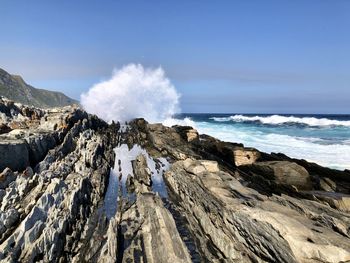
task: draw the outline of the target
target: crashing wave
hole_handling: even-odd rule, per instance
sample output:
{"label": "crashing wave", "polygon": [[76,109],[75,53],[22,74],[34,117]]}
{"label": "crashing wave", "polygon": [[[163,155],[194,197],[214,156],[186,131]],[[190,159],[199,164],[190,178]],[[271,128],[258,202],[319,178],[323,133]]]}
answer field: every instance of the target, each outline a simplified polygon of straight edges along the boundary
{"label": "crashing wave", "polygon": [[250,130],[237,128],[233,125],[222,125],[205,122],[196,122],[196,127],[201,134],[207,134],[224,141],[233,142],[238,142],[242,143],[247,147],[253,147],[269,153],[274,152],[281,152],[293,158],[302,158],[322,165],[341,170],[350,169],[350,145],[345,142],[331,144],[327,143],[320,138],[308,137],[292,136],[283,134],[267,133],[257,130]]}
{"label": "crashing wave", "polygon": [[110,79],[96,84],[85,93],[81,94],[81,103],[85,110],[98,116],[106,121],[111,122],[112,120],[119,121],[128,121],[132,119],[142,117],[151,122],[160,122],[172,116],[176,113],[180,111],[179,106],[179,101],[180,95],[171,82],[166,76],[164,71],[161,67],[157,68],[145,68],[139,64],[130,64],[118,69],[116,69]]}
{"label": "crashing wave", "polygon": [[190,126],[194,128],[196,128],[196,124],[191,118],[187,117],[183,119],[172,118],[168,118],[162,121],[162,124],[165,126],[171,127],[175,125],[186,126]]}
{"label": "crashing wave", "polygon": [[263,116],[255,116],[233,115],[235,116],[223,117],[212,117],[213,121],[224,122],[230,121],[239,122],[259,122],[263,124],[277,125],[286,124],[291,124],[295,123],[314,127],[329,126],[341,126],[350,127],[350,121],[345,121],[335,120],[324,118],[306,117],[284,116],[279,115]]}

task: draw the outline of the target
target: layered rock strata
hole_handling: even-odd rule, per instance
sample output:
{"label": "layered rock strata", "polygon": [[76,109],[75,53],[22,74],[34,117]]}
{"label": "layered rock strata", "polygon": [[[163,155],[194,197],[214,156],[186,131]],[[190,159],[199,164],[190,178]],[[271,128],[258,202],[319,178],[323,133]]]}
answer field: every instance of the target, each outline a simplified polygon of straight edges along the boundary
{"label": "layered rock strata", "polygon": [[337,171],[302,160],[293,159],[281,154],[267,154],[241,144],[223,142],[207,135],[200,135],[191,127],[166,127],[160,124],[150,124],[142,119],[137,119],[120,128],[118,123],[108,124],[78,108],[71,107],[46,110],[31,108],[3,99],[0,103],[1,120],[0,151],[0,262],[308,262],[350,262],[350,171]]}

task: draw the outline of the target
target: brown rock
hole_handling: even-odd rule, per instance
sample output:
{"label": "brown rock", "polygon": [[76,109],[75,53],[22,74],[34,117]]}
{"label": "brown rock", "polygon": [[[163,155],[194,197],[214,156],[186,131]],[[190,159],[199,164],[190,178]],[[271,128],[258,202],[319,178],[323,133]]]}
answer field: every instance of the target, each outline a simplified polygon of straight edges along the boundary
{"label": "brown rock", "polygon": [[199,139],[199,135],[197,130],[192,128],[193,127],[187,126],[178,126],[176,125],[172,127],[181,135],[181,137],[184,139],[188,142],[192,142],[200,140]]}
{"label": "brown rock", "polygon": [[312,189],[312,185],[311,178],[309,174],[306,169],[299,165],[295,163],[286,161],[268,161],[266,162],[260,162],[254,163],[251,167],[253,172],[261,175],[267,177],[267,179],[274,180],[277,184],[286,185],[292,185],[296,187],[300,190],[308,190]]}
{"label": "brown rock", "polygon": [[236,166],[239,166],[252,164],[256,162],[256,161],[260,156],[260,152],[252,148],[248,148],[238,147],[233,150],[234,162]]}
{"label": "brown rock", "polygon": [[320,181],[320,189],[325,191],[332,192],[336,191],[336,183],[334,182],[330,179],[326,177],[325,178],[321,178]]}

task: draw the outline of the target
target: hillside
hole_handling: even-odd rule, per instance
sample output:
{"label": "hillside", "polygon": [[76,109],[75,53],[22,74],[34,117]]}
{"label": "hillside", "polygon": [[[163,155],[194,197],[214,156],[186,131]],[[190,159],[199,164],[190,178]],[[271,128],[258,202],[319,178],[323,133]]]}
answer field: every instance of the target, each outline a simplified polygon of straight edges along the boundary
{"label": "hillside", "polygon": [[77,101],[68,97],[61,92],[57,92],[40,89],[35,88],[27,84],[20,76],[16,75],[12,75],[0,68],[0,96],[3,96],[20,103],[37,107],[45,108],[70,105],[79,103]]}

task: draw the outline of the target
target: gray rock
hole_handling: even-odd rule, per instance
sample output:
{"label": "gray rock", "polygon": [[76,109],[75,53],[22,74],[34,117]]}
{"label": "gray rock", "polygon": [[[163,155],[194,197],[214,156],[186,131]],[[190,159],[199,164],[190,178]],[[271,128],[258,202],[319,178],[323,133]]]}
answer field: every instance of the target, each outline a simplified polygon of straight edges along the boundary
{"label": "gray rock", "polygon": [[[80,119],[89,116],[80,110],[68,107],[67,108],[45,111],[40,123],[34,123],[22,133],[16,133],[28,141],[27,146],[30,152],[30,162],[39,162],[34,172],[29,166],[23,167],[23,173],[14,173],[9,170],[5,170],[1,178],[2,194],[0,215],[2,224],[0,226],[0,257],[1,261],[32,262],[41,259],[45,262],[55,262],[70,261],[78,252],[81,247],[86,247],[90,245],[90,238],[81,238],[96,231],[95,226],[99,224],[98,219],[96,223],[91,219],[91,214],[96,214],[105,192],[110,168],[114,160],[113,146],[103,133],[97,133],[96,129],[107,129],[107,125],[102,121],[95,121],[95,118],[90,118],[90,122],[85,121],[83,130]],[[4,143],[12,145],[14,133],[9,135]],[[83,164],[81,171],[75,173],[77,164]],[[91,130],[91,125],[95,125],[95,130]],[[101,251],[101,247],[97,247],[96,252]],[[18,208],[20,212],[11,207]],[[9,121],[13,118],[9,115]],[[22,152],[24,156],[29,154]]]}
{"label": "gray rock", "polygon": [[123,237],[123,262],[191,262],[191,258],[185,245],[181,239],[176,227],[175,222],[168,210],[164,208],[162,201],[159,197],[152,193],[144,193],[137,196],[136,203],[123,213],[120,224],[121,226],[121,234]]}
{"label": "gray rock", "polygon": [[13,172],[12,172],[10,168],[6,168],[1,174],[0,172],[0,189],[5,189],[10,183],[14,181],[16,177],[15,176]]}
{"label": "gray rock", "polygon": [[[308,260],[316,260],[330,262],[346,261],[350,258],[349,246],[346,238],[336,234],[332,228],[324,227],[315,232],[311,228],[313,221],[304,214],[322,215],[325,208],[321,208],[308,212],[295,208],[310,205],[306,202],[301,202],[294,198],[286,199],[291,203],[281,205],[281,198],[267,198],[251,189],[245,187],[228,174],[221,171],[217,172],[208,172],[201,169],[192,169],[191,174],[186,170],[190,160],[176,162],[165,176],[166,182],[175,201],[179,200],[179,205],[189,224],[191,231],[195,236],[204,257],[210,261],[241,262],[258,261],[263,260],[273,262],[304,262]],[[342,218],[340,213],[332,212],[332,215],[338,218]],[[201,165],[199,161],[192,161],[191,166]],[[324,242],[326,238],[328,242]]]}
{"label": "gray rock", "polygon": [[[0,141],[5,145],[11,145],[17,141],[25,142],[33,170],[28,166],[21,168],[24,172],[13,172],[7,168],[0,177],[0,260],[4,262],[236,262],[345,262],[350,260],[349,230],[350,226],[349,205],[350,181],[348,172],[337,171],[300,160],[290,158],[282,154],[269,154],[234,143],[226,143],[206,135],[200,135],[190,127],[166,127],[160,124],[148,124],[143,118],[132,121],[120,130],[120,125],[113,124],[109,126],[101,120],[79,109],[70,107],[45,110],[30,108],[8,101],[0,102],[0,117],[12,130],[0,135]],[[114,196],[116,213],[106,218],[105,196],[112,166],[125,165],[123,156],[116,156],[113,148],[126,142],[130,148],[137,143],[155,162],[155,168],[159,174],[152,174],[145,155],[141,154],[132,163],[134,177],[123,175],[109,186],[116,187]],[[160,198],[152,187],[165,182],[167,195]]]}
{"label": "gray rock", "polygon": [[135,187],[136,192],[142,193],[145,192],[149,192],[151,189],[151,174],[150,170],[147,165],[147,161],[145,155],[141,154],[137,156],[136,160],[132,162],[133,169],[134,173],[134,178],[133,182]]}
{"label": "gray rock", "polygon": [[5,217],[3,221],[5,226],[5,227],[9,229],[19,218],[19,215],[17,210],[15,209],[10,209],[6,211]]}
{"label": "gray rock", "polygon": [[6,230],[6,228],[3,222],[0,221],[0,238],[2,235]]}
{"label": "gray rock", "polygon": [[27,143],[23,140],[17,140],[15,137],[14,139],[10,141],[6,141],[0,138],[0,156],[3,156],[0,160],[0,170],[2,170],[8,167],[15,171],[25,169],[29,164],[29,155]]}

